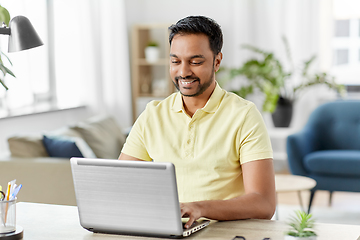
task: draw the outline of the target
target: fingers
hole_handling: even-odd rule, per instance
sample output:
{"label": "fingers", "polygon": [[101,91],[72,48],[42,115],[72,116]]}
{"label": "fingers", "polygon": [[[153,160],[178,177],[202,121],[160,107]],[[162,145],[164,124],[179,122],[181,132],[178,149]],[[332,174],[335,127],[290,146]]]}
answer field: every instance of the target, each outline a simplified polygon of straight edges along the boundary
{"label": "fingers", "polygon": [[185,224],[185,228],[189,228],[194,222],[195,221],[201,217],[201,214],[199,210],[196,205],[197,204],[190,203],[186,203],[184,204],[180,204],[181,209],[181,213],[182,217],[188,217],[189,219],[187,223]]}
{"label": "fingers", "polygon": [[192,226],[192,224],[198,219],[196,219],[192,216],[191,215],[188,221],[185,225],[185,228],[188,228]]}

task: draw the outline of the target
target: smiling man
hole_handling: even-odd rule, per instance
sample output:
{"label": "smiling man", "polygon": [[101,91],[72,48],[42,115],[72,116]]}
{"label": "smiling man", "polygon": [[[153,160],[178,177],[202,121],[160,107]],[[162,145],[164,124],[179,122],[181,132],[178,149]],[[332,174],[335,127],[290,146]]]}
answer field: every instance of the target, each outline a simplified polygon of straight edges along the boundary
{"label": "smiling man", "polygon": [[119,159],[124,160],[138,160],[175,163],[179,197],[183,217],[189,217],[187,227],[200,217],[218,220],[231,220],[253,218],[259,218],[270,219],[275,211],[275,188],[271,146],[268,134],[261,115],[254,104],[220,88],[215,79],[215,74],[219,69],[223,57],[221,52],[223,37],[220,26],[212,19],[201,16],[188,16],[169,27],[170,33],[169,39],[170,45],[170,73],[173,83],[179,91],[171,95],[163,101],[153,101],[148,104],[145,110],[136,121],[126,141]]}

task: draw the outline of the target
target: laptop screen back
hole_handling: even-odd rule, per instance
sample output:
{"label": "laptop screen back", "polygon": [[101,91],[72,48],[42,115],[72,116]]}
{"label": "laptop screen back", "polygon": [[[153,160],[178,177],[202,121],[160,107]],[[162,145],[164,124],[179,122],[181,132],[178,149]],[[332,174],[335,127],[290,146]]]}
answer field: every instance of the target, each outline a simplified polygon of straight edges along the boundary
{"label": "laptop screen back", "polygon": [[183,233],[174,166],[172,163],[160,163],[136,161],[72,158],[71,165],[77,202],[81,226],[95,232],[100,232],[143,235],[161,235],[165,236],[180,235]]}

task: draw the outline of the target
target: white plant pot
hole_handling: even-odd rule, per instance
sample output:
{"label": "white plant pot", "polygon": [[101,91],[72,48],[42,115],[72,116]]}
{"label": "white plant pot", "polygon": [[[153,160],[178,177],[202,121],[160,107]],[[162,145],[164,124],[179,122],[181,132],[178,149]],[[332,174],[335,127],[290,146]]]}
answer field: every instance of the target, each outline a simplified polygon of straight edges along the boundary
{"label": "white plant pot", "polygon": [[159,48],[157,47],[149,46],[145,48],[145,57],[147,62],[152,63],[157,62],[159,58]]}
{"label": "white plant pot", "polygon": [[317,238],[316,236],[306,237],[297,237],[286,235],[284,236],[284,240],[316,240]]}

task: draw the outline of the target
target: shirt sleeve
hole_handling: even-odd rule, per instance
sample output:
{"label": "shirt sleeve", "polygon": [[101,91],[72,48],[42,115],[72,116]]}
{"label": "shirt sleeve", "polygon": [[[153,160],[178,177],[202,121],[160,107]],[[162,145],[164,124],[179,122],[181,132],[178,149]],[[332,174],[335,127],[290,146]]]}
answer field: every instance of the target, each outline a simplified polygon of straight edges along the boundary
{"label": "shirt sleeve", "polygon": [[265,124],[261,115],[254,104],[248,111],[244,121],[243,125],[240,130],[240,162],[241,164],[252,161],[262,159],[273,158],[273,153],[270,140]]}
{"label": "shirt sleeve", "polygon": [[127,155],[143,160],[148,161],[152,161],[152,160],[148,153],[144,139],[144,131],[146,120],[146,109],[138,118],[134,124],[128,136],[121,152]]}

